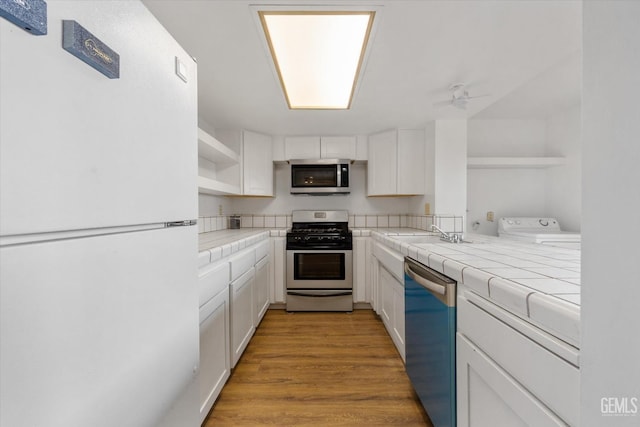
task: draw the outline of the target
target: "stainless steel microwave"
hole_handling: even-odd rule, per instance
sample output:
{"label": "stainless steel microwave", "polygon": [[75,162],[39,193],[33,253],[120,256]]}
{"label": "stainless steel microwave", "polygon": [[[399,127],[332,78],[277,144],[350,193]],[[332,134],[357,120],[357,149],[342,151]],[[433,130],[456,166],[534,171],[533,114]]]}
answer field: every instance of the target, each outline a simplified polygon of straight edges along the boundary
{"label": "stainless steel microwave", "polygon": [[306,159],[302,160],[290,160],[291,176],[291,180],[290,193],[295,194],[326,195],[337,194],[348,194],[350,191],[350,161],[341,159]]}

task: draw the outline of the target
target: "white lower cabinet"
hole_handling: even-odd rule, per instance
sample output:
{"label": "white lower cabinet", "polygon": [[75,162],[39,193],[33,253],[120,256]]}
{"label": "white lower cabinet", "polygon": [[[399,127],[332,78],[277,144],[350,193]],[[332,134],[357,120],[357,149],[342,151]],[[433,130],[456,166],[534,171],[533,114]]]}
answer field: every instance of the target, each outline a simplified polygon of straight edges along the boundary
{"label": "white lower cabinet", "polygon": [[393,286],[394,302],[394,308],[393,335],[392,337],[401,356],[403,361],[406,361],[405,344],[405,305],[404,284],[394,280]]}
{"label": "white lower cabinet", "polygon": [[254,327],[257,327],[269,308],[270,301],[269,292],[270,288],[269,265],[269,254],[257,262],[255,266],[254,297],[255,308],[254,319]]}
{"label": "white lower cabinet", "polygon": [[197,390],[200,423],[204,420],[214,403],[230,374],[231,367],[230,358],[230,338],[229,334],[230,320],[230,301],[229,292],[230,270],[229,263],[225,261],[206,265],[199,270],[200,316],[200,366],[194,386]]}
{"label": "white lower cabinet", "polygon": [[254,268],[251,268],[230,284],[231,306],[231,320],[230,324],[231,330],[231,367],[234,368],[248,344],[255,330],[253,317],[254,317],[253,291],[255,276]]}
{"label": "white lower cabinet", "polygon": [[200,403],[200,423],[204,420],[223,387],[229,377],[231,368],[230,357],[230,339],[229,335],[230,309],[229,292],[227,286],[200,308],[200,369],[198,374]]}
{"label": "white lower cabinet", "polygon": [[286,297],[286,279],[285,275],[286,239],[285,237],[271,237],[271,243],[270,254],[271,258],[270,267],[270,302],[273,303],[280,304],[285,303]]}
{"label": "white lower cabinet", "polygon": [[369,261],[371,254],[371,246],[369,237],[353,237],[353,299],[354,303],[361,302],[371,302],[371,277],[369,265],[370,265]]}
{"label": "white lower cabinet", "polygon": [[379,280],[379,275],[380,265],[378,260],[373,254],[370,258],[370,265],[369,265],[371,281],[370,285],[371,297],[371,304],[374,311],[379,315],[381,315],[381,304]]}
{"label": "white lower cabinet", "polygon": [[380,315],[386,328],[404,362],[405,360],[405,325],[404,310],[405,306],[404,301],[404,287],[386,268],[381,265],[379,269],[378,283],[380,295]]}
{"label": "white lower cabinet", "polygon": [[[198,401],[200,422],[205,419],[229,377],[231,370],[237,363],[252,337],[257,326],[269,307],[270,269],[270,241],[265,239],[232,255],[207,264],[208,255],[206,251],[201,253],[202,262],[199,271],[200,327],[200,363],[198,372],[193,382],[187,389],[176,407],[161,425],[164,427],[180,425],[173,420],[180,418],[187,420],[186,414],[195,412],[195,401]],[[193,425],[188,422],[183,425]]]}
{"label": "white lower cabinet", "polygon": [[541,426],[563,426],[567,425],[491,359],[462,335],[458,333],[456,342],[457,348],[457,427],[464,427],[476,426],[481,427],[508,426],[512,427]]}
{"label": "white lower cabinet", "polygon": [[528,323],[459,285],[458,290],[457,321],[457,423],[458,427],[507,425],[512,426],[579,426],[580,398],[580,372],[577,366],[578,350]]}
{"label": "white lower cabinet", "polygon": [[379,314],[401,357],[405,362],[405,324],[404,283],[404,257],[401,253],[378,242],[371,242],[372,257],[371,292],[371,299],[374,310]]}

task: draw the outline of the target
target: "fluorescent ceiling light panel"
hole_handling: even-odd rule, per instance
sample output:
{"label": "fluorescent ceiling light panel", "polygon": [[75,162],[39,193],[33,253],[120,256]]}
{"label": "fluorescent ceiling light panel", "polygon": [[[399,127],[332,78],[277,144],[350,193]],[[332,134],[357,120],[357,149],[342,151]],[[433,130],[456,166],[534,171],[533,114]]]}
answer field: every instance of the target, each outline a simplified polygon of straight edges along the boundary
{"label": "fluorescent ceiling light panel", "polygon": [[288,104],[290,109],[346,109],[350,107],[373,21],[376,12],[361,12],[293,11],[287,12],[259,11],[260,18]]}

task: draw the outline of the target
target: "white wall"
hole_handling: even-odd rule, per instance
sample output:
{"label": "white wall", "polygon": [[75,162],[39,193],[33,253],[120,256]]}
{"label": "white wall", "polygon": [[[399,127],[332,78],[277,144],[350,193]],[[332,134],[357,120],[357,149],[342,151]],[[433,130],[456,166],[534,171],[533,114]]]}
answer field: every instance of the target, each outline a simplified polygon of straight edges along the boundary
{"label": "white wall", "polygon": [[567,110],[554,113],[545,120],[539,119],[519,120],[509,119],[478,119],[469,121],[468,140],[469,157],[536,156],[565,156],[566,165],[544,169],[519,168],[515,169],[469,169],[467,186],[468,198],[467,230],[471,230],[473,222],[478,222],[479,226],[475,231],[485,234],[497,235],[497,222],[486,221],[487,212],[492,211],[496,220],[504,216],[545,216],[556,217],[565,231],[580,231],[581,209],[581,134],[580,107],[576,106]]}
{"label": "white wall", "polygon": [[320,196],[291,195],[289,191],[290,183],[290,170],[288,164],[275,164],[275,198],[232,198],[231,203],[231,213],[268,214],[290,214],[292,210],[301,209],[327,209],[334,210],[345,209],[354,214],[380,213],[399,214],[404,214],[408,213],[410,197],[366,197],[366,164],[351,164],[351,191],[350,195]]}
{"label": "white wall", "polygon": [[409,201],[409,213],[414,214],[421,215],[425,214],[425,204],[429,204],[430,212],[432,214],[434,213],[435,199],[435,154],[435,122],[430,122],[425,127],[425,157],[424,161],[425,175],[425,195],[411,197]]}
{"label": "white wall", "polygon": [[198,205],[198,217],[206,217],[222,215],[228,215],[234,213],[232,210],[232,199],[227,197],[203,194],[199,194]]}
{"label": "white wall", "polygon": [[468,133],[467,120],[436,120],[435,124],[434,177],[434,213],[441,215],[447,214],[465,216],[467,204],[467,145]]}
{"label": "white wall", "polygon": [[[640,298],[640,267],[637,238],[640,234],[640,222],[636,218],[640,209],[640,193],[637,188],[640,181],[640,116],[638,108],[640,91],[640,2],[604,1],[591,0],[583,2],[583,62],[582,149],[583,153],[582,196],[582,216],[581,367],[581,423],[582,427],[611,426],[640,426],[640,414],[636,412],[625,416],[607,416],[608,406],[602,407],[602,402],[622,402],[640,398],[640,312],[638,305]],[[640,412],[640,402],[636,402],[636,410]]]}
{"label": "white wall", "polygon": [[566,164],[560,167],[548,168],[546,176],[546,187],[545,202],[547,215],[556,217],[564,230],[580,232],[581,212],[581,193],[582,189],[581,180],[582,169],[581,146],[581,110],[579,105],[567,110],[563,111],[548,118],[546,124],[546,156],[560,156],[565,158]]}
{"label": "white wall", "polygon": [[545,151],[545,121],[540,119],[474,119],[468,121],[468,156],[473,157],[487,156],[491,157],[522,156],[543,156]]}
{"label": "white wall", "polygon": [[[469,169],[467,186],[468,202],[468,208],[466,230],[489,235],[497,235],[498,219],[505,216],[545,216],[545,171],[541,169]],[[486,220],[488,211],[494,212],[494,222]],[[471,227],[475,221],[480,224],[476,230]]]}
{"label": "white wall", "polygon": [[[466,230],[497,236],[497,219],[504,216],[546,216],[545,201],[546,172],[542,169],[469,169],[467,177],[467,217]],[[469,157],[543,156],[545,152],[546,125],[544,120],[485,119],[481,120],[468,120],[468,153]],[[486,215],[489,211],[494,212],[494,222],[487,221]],[[471,227],[474,221],[480,224],[476,230]]]}

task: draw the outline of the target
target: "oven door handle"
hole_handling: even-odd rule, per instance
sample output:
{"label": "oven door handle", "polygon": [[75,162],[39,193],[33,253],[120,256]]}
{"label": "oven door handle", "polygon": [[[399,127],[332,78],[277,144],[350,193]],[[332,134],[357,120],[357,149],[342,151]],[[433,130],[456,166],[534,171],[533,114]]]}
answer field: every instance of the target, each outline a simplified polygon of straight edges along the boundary
{"label": "oven door handle", "polygon": [[308,297],[321,298],[328,297],[343,296],[352,295],[352,291],[346,292],[336,292],[318,293],[314,293],[312,294],[308,293],[291,291],[287,291],[288,295]]}

